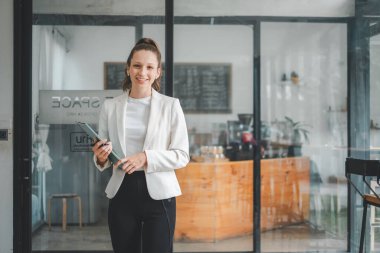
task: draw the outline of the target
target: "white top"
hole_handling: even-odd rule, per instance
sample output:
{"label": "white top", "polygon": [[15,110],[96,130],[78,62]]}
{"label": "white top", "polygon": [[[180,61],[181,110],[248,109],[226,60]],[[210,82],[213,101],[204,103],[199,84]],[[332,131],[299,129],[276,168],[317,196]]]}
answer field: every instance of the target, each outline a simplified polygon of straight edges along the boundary
{"label": "white top", "polygon": [[[139,99],[128,97],[125,121],[126,133],[125,139],[126,145],[126,155],[127,157],[143,151],[143,147],[147,130],[148,123],[150,111],[151,97],[149,97]],[[137,170],[143,170],[143,167],[136,169]]]}

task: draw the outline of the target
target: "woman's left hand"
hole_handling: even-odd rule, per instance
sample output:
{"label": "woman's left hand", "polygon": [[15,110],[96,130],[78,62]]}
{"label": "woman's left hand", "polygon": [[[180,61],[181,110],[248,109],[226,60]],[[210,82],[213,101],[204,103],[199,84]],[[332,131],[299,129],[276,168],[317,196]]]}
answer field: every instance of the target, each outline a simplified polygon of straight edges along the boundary
{"label": "woman's left hand", "polygon": [[146,165],[147,159],[145,152],[141,152],[134,155],[120,159],[115,165],[114,163],[114,168],[118,167],[121,163],[122,164],[121,169],[126,173],[130,174],[137,170],[138,169]]}

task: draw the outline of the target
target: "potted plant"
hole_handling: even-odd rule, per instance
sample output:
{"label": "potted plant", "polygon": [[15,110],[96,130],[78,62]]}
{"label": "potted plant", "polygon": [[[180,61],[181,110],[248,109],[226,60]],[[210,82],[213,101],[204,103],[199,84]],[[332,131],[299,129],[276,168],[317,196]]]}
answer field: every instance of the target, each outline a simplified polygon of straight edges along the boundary
{"label": "potted plant", "polygon": [[290,140],[291,142],[288,148],[288,156],[302,156],[302,145],[303,141],[309,143],[309,132],[308,128],[310,128],[310,125],[298,121],[294,121],[292,118],[285,116],[285,119],[289,128],[290,132]]}

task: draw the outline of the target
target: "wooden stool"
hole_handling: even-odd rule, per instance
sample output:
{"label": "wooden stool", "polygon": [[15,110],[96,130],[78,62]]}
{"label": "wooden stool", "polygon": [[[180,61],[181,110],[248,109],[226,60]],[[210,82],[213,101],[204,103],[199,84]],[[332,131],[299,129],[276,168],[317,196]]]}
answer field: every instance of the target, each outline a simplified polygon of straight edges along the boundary
{"label": "wooden stool", "polygon": [[49,197],[48,204],[48,220],[49,230],[51,230],[51,203],[52,199],[62,199],[62,230],[66,232],[67,220],[67,200],[68,198],[72,199],[76,199],[78,202],[79,223],[80,228],[82,228],[82,214],[81,199],[79,195],[71,193],[64,193],[62,194],[53,194]]}

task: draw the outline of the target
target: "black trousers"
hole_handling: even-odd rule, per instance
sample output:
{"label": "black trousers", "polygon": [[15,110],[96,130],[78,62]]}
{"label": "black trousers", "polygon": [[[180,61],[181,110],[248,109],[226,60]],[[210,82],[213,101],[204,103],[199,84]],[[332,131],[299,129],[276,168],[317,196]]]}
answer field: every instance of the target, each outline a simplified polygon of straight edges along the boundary
{"label": "black trousers", "polygon": [[114,198],[109,200],[108,221],[112,244],[115,253],[169,253],[173,252],[173,239],[175,226],[176,212],[176,202],[175,197],[163,200],[154,200],[149,196],[146,184],[145,173],[142,171],[137,171],[130,175],[126,174],[119,190]]}

